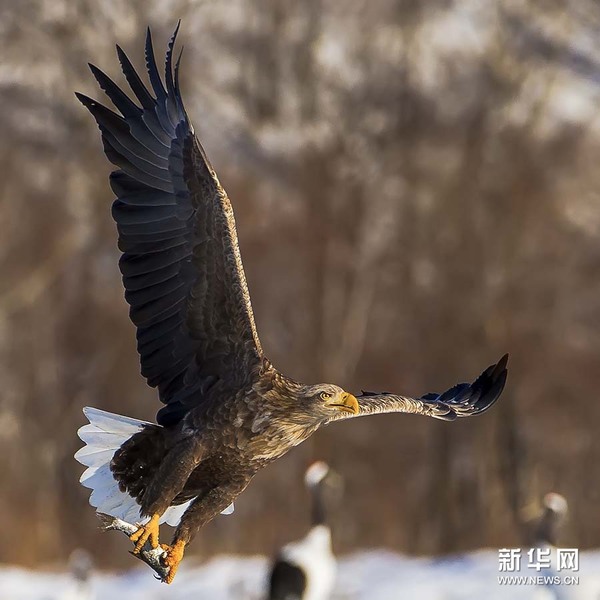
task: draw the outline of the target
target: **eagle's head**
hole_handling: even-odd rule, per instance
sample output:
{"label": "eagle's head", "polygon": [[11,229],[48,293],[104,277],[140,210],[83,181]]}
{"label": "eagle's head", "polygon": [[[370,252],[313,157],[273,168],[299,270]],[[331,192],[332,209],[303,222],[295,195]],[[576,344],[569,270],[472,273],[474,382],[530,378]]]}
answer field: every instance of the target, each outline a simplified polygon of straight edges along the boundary
{"label": "eagle's head", "polygon": [[332,384],[301,385],[297,395],[297,409],[303,413],[312,417],[317,422],[321,423],[329,421],[345,413],[349,413],[355,415],[359,414],[359,405],[355,396]]}

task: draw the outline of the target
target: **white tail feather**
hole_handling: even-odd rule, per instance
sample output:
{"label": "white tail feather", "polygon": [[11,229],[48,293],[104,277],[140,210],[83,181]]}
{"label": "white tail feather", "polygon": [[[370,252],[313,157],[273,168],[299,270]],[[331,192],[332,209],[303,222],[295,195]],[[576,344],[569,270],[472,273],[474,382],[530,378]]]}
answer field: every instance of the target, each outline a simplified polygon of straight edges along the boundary
{"label": "white tail feather", "polygon": [[[98,512],[107,514],[130,523],[146,523],[149,517],[141,517],[140,507],[136,500],[120,489],[110,470],[110,463],[117,449],[127,440],[149,423],[86,406],[83,411],[90,423],[79,429],[78,434],[80,438],[86,445],[75,454],[76,460],[87,467],[79,480],[84,487],[91,489],[90,503]],[[172,506],[164,512],[159,522],[177,526],[183,514],[192,503],[193,499],[183,504]],[[230,515],[233,511],[233,503],[222,512]]]}
{"label": "white tail feather", "polygon": [[114,455],[114,451],[111,449],[98,449],[92,446],[85,446],[79,450],[75,456],[80,463],[88,467],[96,467],[110,461]]}

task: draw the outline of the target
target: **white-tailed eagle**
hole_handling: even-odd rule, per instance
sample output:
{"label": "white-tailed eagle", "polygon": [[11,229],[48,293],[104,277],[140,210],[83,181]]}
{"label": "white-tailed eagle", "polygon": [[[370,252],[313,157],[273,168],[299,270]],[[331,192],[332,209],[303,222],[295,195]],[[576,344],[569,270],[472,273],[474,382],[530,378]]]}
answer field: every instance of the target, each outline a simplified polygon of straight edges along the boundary
{"label": "white-tailed eagle", "polygon": [[94,65],[91,71],[118,113],[81,94],[76,95],[98,122],[106,157],[118,168],[110,174],[110,184],[116,197],[112,209],[122,254],[119,264],[131,318],[137,329],[137,346],[141,362],[141,371],[150,386],[157,388],[162,406],[155,425],[89,408],[85,412],[90,422],[79,431],[85,445],[75,457],[87,467],[81,483],[92,490],[90,502],[100,512],[141,524],[132,537],[136,552],[159,543],[159,523],[166,522],[177,526],[171,545],[164,545],[168,583],[173,579],[186,547],[200,528],[229,507],[259,470],[278,458],[326,424],[348,418],[387,412],[415,413],[449,421],[482,413],[496,401],[505,386],[507,356],[485,370],[472,384],[459,384],[443,393],[413,398],[390,393],[364,393],[356,396],[333,384],[301,384],[278,371],[264,355],[256,329],[239,249],[232,206],[196,136],[183,105],[178,80],[179,58],[173,67],[173,52],[177,30],[168,43],[164,81],[157,67],[148,30],[145,53],[150,88],[144,83],[121,48],[117,47],[118,59],[133,94],[132,98]]}

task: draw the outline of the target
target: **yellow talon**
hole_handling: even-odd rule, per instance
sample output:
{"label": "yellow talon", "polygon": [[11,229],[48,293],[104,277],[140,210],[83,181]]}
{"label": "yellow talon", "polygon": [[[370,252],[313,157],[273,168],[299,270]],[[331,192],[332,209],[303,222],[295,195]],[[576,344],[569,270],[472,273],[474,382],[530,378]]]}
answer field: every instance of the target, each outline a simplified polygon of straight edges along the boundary
{"label": "yellow talon", "polygon": [[137,531],[130,536],[130,540],[135,543],[134,554],[138,554],[142,549],[148,540],[149,540],[153,549],[157,548],[159,544],[159,523],[160,515],[154,514],[146,525],[139,527]]}
{"label": "yellow talon", "polygon": [[169,567],[169,572],[164,580],[168,584],[172,583],[180,563],[183,557],[186,542],[182,540],[178,540],[171,546],[162,543],[161,546],[167,553],[162,559],[164,564]]}

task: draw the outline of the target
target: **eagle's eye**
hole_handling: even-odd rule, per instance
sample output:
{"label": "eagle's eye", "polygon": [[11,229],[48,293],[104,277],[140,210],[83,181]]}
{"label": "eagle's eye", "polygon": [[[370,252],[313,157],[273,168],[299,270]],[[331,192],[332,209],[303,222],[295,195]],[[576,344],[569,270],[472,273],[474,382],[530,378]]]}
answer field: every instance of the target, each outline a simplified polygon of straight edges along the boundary
{"label": "eagle's eye", "polygon": [[327,392],[322,392],[320,393],[320,397],[322,400],[326,400],[331,398],[332,396],[333,395]]}

